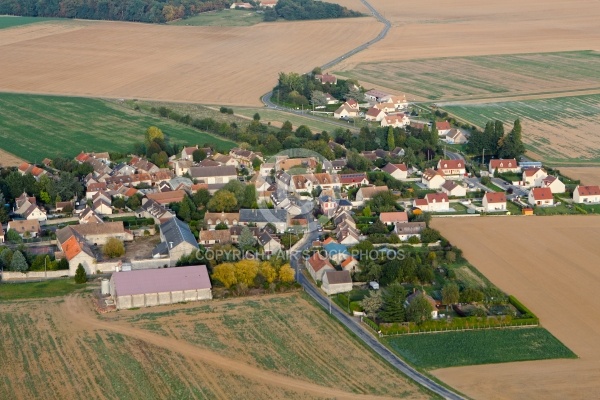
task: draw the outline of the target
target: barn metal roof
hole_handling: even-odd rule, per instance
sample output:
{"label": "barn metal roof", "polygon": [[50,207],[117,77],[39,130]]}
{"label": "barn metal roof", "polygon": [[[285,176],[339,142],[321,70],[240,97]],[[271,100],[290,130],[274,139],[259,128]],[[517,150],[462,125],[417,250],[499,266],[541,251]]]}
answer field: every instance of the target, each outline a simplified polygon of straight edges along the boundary
{"label": "barn metal roof", "polygon": [[161,269],[154,269],[114,272],[110,280],[114,281],[116,296],[123,296],[150,293],[157,293],[179,291],[202,289],[209,289],[212,287],[205,264],[204,265],[192,266]]}

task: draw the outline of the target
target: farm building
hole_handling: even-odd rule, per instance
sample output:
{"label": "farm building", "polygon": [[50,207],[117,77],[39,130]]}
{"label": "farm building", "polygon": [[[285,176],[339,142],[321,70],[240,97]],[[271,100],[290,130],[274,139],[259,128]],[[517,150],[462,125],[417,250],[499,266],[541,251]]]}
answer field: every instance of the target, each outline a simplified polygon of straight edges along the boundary
{"label": "farm building", "polygon": [[327,295],[331,295],[339,293],[348,292],[352,291],[352,281],[351,276],[349,271],[344,270],[342,271],[326,271],[324,275],[323,274],[322,288]]}
{"label": "farm building", "polygon": [[205,265],[193,266],[163,269],[140,270],[121,272],[115,272],[111,277],[109,287],[110,293],[115,302],[117,309],[127,309],[137,307],[144,307],[177,303],[187,301],[208,300],[212,299],[211,284]]}
{"label": "farm building", "polygon": [[169,257],[171,266],[174,266],[177,261],[183,256],[189,255],[198,249],[198,244],[188,225],[176,218],[173,218],[168,221],[160,225],[160,233],[161,243],[158,244],[153,251],[153,258]]}

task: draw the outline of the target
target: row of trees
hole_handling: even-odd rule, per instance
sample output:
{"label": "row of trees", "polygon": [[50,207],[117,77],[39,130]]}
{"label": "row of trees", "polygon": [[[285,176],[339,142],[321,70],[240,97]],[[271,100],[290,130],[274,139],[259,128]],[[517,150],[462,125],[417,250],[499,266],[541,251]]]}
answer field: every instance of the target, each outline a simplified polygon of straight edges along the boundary
{"label": "row of trees", "polygon": [[26,0],[8,0],[0,2],[0,14],[39,17],[54,17],[88,19],[163,23],[209,11],[223,9],[230,4],[224,0],[40,0],[36,1]]}
{"label": "row of trees", "polygon": [[49,271],[69,269],[69,265],[67,259],[56,260],[49,255],[34,255],[27,252],[23,249],[14,251],[6,247],[0,247],[0,269],[19,272],[36,271],[44,271],[45,269]]}
{"label": "row of trees", "polygon": [[518,118],[514,123],[513,127],[509,133],[505,135],[503,123],[499,120],[493,121],[489,121],[486,125],[484,131],[475,130],[471,134],[468,145],[468,151],[473,154],[482,154],[484,149],[486,154],[500,158],[512,158],[519,159],[525,152],[525,148],[522,139],[522,129],[520,120]]}
{"label": "row of trees", "polygon": [[294,281],[294,271],[289,264],[281,264],[277,260],[260,262],[256,260],[245,259],[234,263],[225,263],[218,265],[213,269],[212,278],[220,283],[226,288],[236,287],[236,289],[243,291],[249,288],[256,288],[273,289],[277,283],[289,284]]}
{"label": "row of trees", "polygon": [[415,296],[409,304],[405,306],[407,295],[406,289],[398,283],[390,284],[384,291],[373,291],[361,301],[361,305],[367,316],[387,323],[395,323],[408,321],[420,324],[431,319],[431,314],[433,307],[422,293]]}
{"label": "row of trees", "polygon": [[361,13],[350,10],[345,7],[335,4],[321,1],[309,0],[279,0],[274,8],[265,10],[264,15],[264,21],[274,21],[280,18],[288,20],[303,20],[326,19],[339,18],[358,17],[363,15]]}

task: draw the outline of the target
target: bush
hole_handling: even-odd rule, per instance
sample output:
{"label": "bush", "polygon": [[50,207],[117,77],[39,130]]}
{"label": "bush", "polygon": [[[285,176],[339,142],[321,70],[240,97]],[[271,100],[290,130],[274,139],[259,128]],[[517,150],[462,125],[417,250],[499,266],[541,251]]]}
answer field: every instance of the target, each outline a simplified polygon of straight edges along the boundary
{"label": "bush", "polygon": [[87,275],[84,268],[82,264],[80,263],[77,268],[76,273],[74,279],[76,284],[83,284],[87,282]]}
{"label": "bush", "polygon": [[120,257],[125,254],[125,248],[123,242],[118,239],[114,238],[109,238],[103,248],[103,254],[107,257],[111,258]]}
{"label": "bush", "polygon": [[380,326],[369,318],[365,317],[361,320],[370,327],[377,332],[381,331],[380,330]]}
{"label": "bush", "polygon": [[511,294],[509,297],[509,303],[512,305],[522,314],[520,318],[529,319],[536,319],[537,321],[537,317],[526,307],[518,300],[513,296]]}

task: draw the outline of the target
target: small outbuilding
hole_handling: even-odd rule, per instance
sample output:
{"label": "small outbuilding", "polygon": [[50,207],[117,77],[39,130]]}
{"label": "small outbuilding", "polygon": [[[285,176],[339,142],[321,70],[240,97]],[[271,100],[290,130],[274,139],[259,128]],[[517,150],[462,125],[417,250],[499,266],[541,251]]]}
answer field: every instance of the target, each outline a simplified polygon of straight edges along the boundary
{"label": "small outbuilding", "polygon": [[323,277],[322,284],[321,288],[324,290],[327,295],[331,295],[339,293],[350,292],[352,289],[352,281],[351,276],[349,271],[345,270],[341,271],[326,271]]}
{"label": "small outbuilding", "polygon": [[207,269],[205,265],[192,266],[163,269],[154,269],[114,272],[110,280],[110,293],[118,309],[128,309],[136,307],[144,307],[177,303],[186,301],[208,300],[212,299],[212,288]]}

